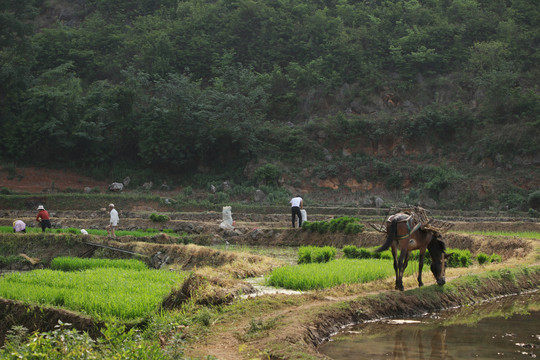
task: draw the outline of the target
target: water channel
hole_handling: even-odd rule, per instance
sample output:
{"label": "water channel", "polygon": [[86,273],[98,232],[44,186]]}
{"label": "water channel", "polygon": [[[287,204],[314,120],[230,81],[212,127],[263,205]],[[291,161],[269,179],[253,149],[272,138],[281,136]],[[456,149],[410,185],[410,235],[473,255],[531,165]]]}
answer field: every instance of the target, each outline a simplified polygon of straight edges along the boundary
{"label": "water channel", "polygon": [[452,359],[528,359],[540,357],[540,291],[531,294],[510,296],[487,302],[418,317],[399,319],[388,319],[364,323],[346,328],[319,347],[319,352],[334,359],[398,359],[402,360],[417,359],[427,360]]}

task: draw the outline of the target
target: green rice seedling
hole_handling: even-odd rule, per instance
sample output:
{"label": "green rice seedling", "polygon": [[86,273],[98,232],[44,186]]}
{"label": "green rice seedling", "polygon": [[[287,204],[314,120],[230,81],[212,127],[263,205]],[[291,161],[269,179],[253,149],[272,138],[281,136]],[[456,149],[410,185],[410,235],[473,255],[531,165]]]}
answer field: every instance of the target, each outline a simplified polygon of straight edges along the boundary
{"label": "green rice seedling", "polygon": [[302,229],[308,231],[313,231],[312,226],[312,222],[308,221],[303,221],[302,224]]}
{"label": "green rice seedling", "polygon": [[346,234],[357,234],[363,231],[364,229],[364,225],[362,224],[352,223],[348,223],[345,227],[343,231]]}
{"label": "green rice seedling", "polygon": [[486,254],[481,252],[477,254],[476,259],[480,265],[482,265],[486,263],[489,260],[490,256]]}
{"label": "green rice seedling", "polygon": [[303,246],[299,248],[298,253],[298,264],[306,264],[311,262],[311,247]]}
{"label": "green rice seedling", "polygon": [[322,234],[328,232],[334,233],[339,232],[343,232],[347,234],[354,234],[364,231],[364,225],[359,223],[360,219],[355,218],[351,217],[340,217],[327,221],[303,222],[302,229],[314,232],[318,232]]}
{"label": "green rice seedling", "polygon": [[[315,263],[287,266],[275,269],[267,279],[267,285],[302,291],[308,290],[328,288],[341,284],[360,283],[368,282],[383,279],[394,275],[394,270],[391,262],[387,260],[371,259],[365,259],[361,260],[353,259],[339,259],[326,263]],[[404,275],[411,275],[417,272],[418,266],[417,262],[410,262]],[[424,267],[424,271],[429,271],[430,268]]]}
{"label": "green rice seedling", "polygon": [[153,213],[151,215],[150,213],[149,219],[155,222],[165,222],[170,220],[169,216],[163,214]]}
{"label": "green rice seedling", "polygon": [[61,257],[56,257],[51,262],[50,269],[65,271],[76,271],[97,268],[114,268],[129,269],[144,270],[148,268],[144,262],[134,259],[127,259],[117,260],[94,258]]}
{"label": "green rice seedling", "polygon": [[386,250],[382,252],[378,252],[374,251],[379,247],[364,248],[360,248],[350,245],[352,246],[347,246],[343,248],[344,253],[346,258],[353,259],[392,259],[392,255],[390,250]]}
{"label": "green rice seedling", "polygon": [[299,248],[298,253],[298,263],[300,264],[316,262],[316,263],[327,262],[334,259],[337,252],[336,248],[328,246],[322,247],[308,246],[304,246]]}
{"label": "green rice seedling", "polygon": [[503,236],[525,238],[540,239],[540,232],[530,231],[520,231],[516,232],[500,231],[458,231],[464,233],[477,235],[496,236]]}
{"label": "green rice seedling", "polygon": [[328,222],[317,222],[317,223],[316,227],[318,232],[321,234],[323,234],[329,231],[330,225]]}
{"label": "green rice seedling", "polygon": [[[130,231],[132,230],[117,230],[115,234],[118,236],[148,237],[150,233],[156,233],[161,232],[157,229],[153,228],[150,228],[146,230]],[[52,233],[59,234],[81,234],[80,229],[74,228],[64,228],[60,229],[55,229],[51,230]],[[86,229],[90,235],[107,236],[107,233],[105,229]],[[12,233],[14,229],[10,226],[0,226],[0,232],[5,233]],[[35,228],[27,226],[26,230],[28,234],[29,233],[40,233],[42,232],[41,228]],[[172,236],[180,236],[180,235],[169,229],[171,231],[166,231]]]}
{"label": "green rice seedling", "polygon": [[58,306],[75,311],[86,313],[99,319],[115,318],[125,320],[139,319],[149,315],[157,310],[165,297],[173,287],[181,284],[185,277],[185,273],[170,272],[155,270],[142,270],[111,268],[95,268],[82,271],[68,272],[47,269],[34,271],[26,273],[16,273],[7,275],[0,279],[0,297],[32,303]]}
{"label": "green rice seedling", "polygon": [[325,246],[321,248],[319,247],[315,247],[311,254],[311,262],[321,263],[322,262],[327,262],[333,260],[335,257],[337,252],[336,248],[329,246]]}
{"label": "green rice seedling", "polygon": [[[13,227],[11,226],[0,226],[0,232],[3,233],[13,233]],[[28,226],[26,228],[26,232],[29,233],[37,233],[42,231],[41,228],[36,228]]]}
{"label": "green rice seedling", "polygon": [[456,268],[459,267],[467,267],[471,265],[472,265],[472,263],[471,254],[469,250],[455,249],[453,249],[448,251],[449,253],[453,253],[453,256],[449,257],[447,261],[447,266]]}
{"label": "green rice seedling", "polygon": [[352,259],[357,258],[357,255],[358,249],[356,246],[352,245],[347,245],[342,248],[343,253],[345,258]]}

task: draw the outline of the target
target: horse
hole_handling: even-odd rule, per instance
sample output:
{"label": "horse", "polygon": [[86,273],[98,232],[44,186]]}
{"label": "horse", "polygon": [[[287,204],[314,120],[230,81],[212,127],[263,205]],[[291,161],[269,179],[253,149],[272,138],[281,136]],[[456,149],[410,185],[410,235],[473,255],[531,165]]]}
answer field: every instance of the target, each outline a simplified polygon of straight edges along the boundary
{"label": "horse", "polygon": [[[425,251],[428,250],[432,260],[431,265],[431,270],[436,280],[437,284],[441,286],[445,284],[446,259],[450,256],[446,252],[446,247],[439,233],[432,230],[426,230],[422,229],[422,224],[417,223],[410,214],[398,213],[390,216],[386,222],[386,242],[375,252],[381,252],[391,247],[394,263],[393,263],[396,276],[395,288],[402,291],[404,290],[402,278],[408,263],[410,252],[414,250],[419,250],[419,271],[417,280],[420,287],[424,285],[422,281],[422,273]],[[398,260],[397,253],[398,248],[401,251]]]}

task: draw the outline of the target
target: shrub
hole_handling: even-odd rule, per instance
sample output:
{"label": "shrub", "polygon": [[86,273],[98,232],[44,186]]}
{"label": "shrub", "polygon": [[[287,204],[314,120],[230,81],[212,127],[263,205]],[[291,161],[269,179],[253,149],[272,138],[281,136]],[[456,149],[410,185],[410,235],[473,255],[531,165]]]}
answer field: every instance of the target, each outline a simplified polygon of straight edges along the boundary
{"label": "shrub", "polygon": [[540,190],[537,190],[529,194],[528,199],[528,203],[529,207],[535,210],[540,210]]}
{"label": "shrub", "polygon": [[218,192],[216,192],[216,193],[209,197],[209,201],[215,204],[224,204],[228,202],[229,202],[229,195],[226,193],[222,191]]}
{"label": "shrub", "polygon": [[272,164],[266,164],[256,169],[253,175],[253,179],[257,185],[264,184],[268,184],[277,185],[282,172],[276,165]]}
{"label": "shrub", "polygon": [[149,217],[149,219],[155,222],[163,222],[168,221],[171,219],[166,215],[162,214],[152,213]]}
{"label": "shrub", "polygon": [[502,206],[506,206],[510,209],[520,209],[524,206],[526,202],[526,198],[525,197],[522,193],[518,191],[502,194],[499,196],[499,200]]}
{"label": "shrub", "polygon": [[489,259],[490,264],[491,263],[495,262],[500,263],[502,260],[501,256],[497,254],[492,254]]}
{"label": "shrub", "polygon": [[93,340],[87,332],[81,333],[74,329],[68,329],[71,324],[59,321],[54,330],[46,332],[34,332],[27,336],[27,329],[23,327],[14,328],[17,332],[16,336],[7,337],[5,347],[0,350],[0,359],[33,359],[37,358],[48,359],[78,359],[82,358],[91,359],[123,358],[144,359],[160,359],[165,358],[164,353],[166,349],[162,349],[157,341],[148,341],[142,342],[142,338],[135,327],[127,330],[125,326],[111,322],[106,324],[102,332],[104,340]]}
{"label": "shrub", "polygon": [[540,212],[532,208],[529,208],[528,212],[528,216],[532,218],[539,218],[540,216]]}

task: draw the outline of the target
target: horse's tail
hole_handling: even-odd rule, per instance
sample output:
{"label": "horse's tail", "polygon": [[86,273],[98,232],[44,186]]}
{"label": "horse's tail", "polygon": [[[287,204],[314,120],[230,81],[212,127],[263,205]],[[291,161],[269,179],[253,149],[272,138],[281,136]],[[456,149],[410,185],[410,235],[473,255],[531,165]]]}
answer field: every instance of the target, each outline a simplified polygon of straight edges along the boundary
{"label": "horse's tail", "polygon": [[395,218],[391,223],[390,227],[387,230],[387,236],[386,241],[381,247],[374,251],[377,252],[381,252],[388,249],[391,245],[395,238],[395,237],[397,230],[397,226],[398,222]]}

